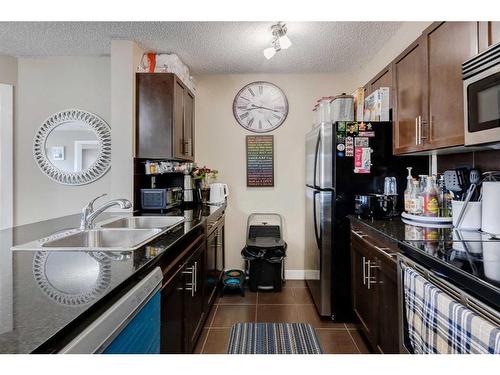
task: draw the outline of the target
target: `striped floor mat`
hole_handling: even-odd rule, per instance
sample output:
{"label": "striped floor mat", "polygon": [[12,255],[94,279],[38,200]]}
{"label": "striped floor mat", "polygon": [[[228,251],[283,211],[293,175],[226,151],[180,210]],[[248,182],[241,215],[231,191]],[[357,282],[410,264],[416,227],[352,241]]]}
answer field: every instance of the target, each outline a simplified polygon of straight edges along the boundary
{"label": "striped floor mat", "polygon": [[316,334],[313,328],[310,324],[296,323],[237,323],[231,328],[230,338],[227,352],[230,354],[322,354],[322,350]]}

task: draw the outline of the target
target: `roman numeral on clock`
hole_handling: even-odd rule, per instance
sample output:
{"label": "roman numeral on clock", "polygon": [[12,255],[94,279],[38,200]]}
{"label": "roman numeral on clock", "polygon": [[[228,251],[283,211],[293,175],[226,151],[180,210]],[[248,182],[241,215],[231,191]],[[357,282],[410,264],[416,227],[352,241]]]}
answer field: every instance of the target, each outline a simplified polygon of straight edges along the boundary
{"label": "roman numeral on clock", "polygon": [[247,112],[245,112],[239,116],[241,120],[242,119],[246,119],[244,118],[248,117],[249,113]]}

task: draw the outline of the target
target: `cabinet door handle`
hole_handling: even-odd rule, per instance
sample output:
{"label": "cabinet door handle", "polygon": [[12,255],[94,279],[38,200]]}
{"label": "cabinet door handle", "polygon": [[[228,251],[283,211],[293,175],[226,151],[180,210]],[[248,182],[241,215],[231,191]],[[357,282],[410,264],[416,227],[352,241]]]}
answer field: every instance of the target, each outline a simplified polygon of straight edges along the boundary
{"label": "cabinet door handle", "polygon": [[195,261],[195,265],[186,269],[186,271],[184,271],[181,273],[192,276],[191,277],[191,283],[187,283],[187,285],[190,286],[186,288],[186,290],[191,291],[191,296],[194,297],[196,287],[195,280],[195,267],[196,263]]}
{"label": "cabinet door handle", "polygon": [[194,274],[193,272],[194,276],[194,292],[197,292],[197,262],[194,262]]}
{"label": "cabinet door handle", "polygon": [[366,285],[366,269],[365,271],[366,264],[366,260],[364,256],[362,258],[362,265],[363,269],[362,274],[363,285]]}
{"label": "cabinet door handle", "polygon": [[[375,276],[372,276],[371,273],[371,269],[379,268],[379,266],[377,265],[373,265],[371,264],[371,260],[367,260],[367,289],[371,289],[371,285],[372,283],[374,284],[376,283]],[[373,282],[372,280],[373,277]]]}
{"label": "cabinet door handle", "polygon": [[418,115],[418,144],[421,145],[422,143],[422,116]]}
{"label": "cabinet door handle", "polygon": [[188,156],[192,156],[192,145],[191,147],[192,142],[191,138],[188,139],[184,141],[183,142],[183,154]]}
{"label": "cabinet door handle", "polygon": [[417,146],[419,145],[418,130],[418,117],[416,117],[415,120],[415,145]]}

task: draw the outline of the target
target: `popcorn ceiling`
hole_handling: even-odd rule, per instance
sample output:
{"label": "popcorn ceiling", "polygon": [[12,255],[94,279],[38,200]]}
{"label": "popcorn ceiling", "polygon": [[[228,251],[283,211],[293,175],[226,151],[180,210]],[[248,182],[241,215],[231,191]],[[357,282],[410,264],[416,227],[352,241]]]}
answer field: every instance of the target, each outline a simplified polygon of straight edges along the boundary
{"label": "popcorn ceiling", "polygon": [[293,22],[287,23],[289,37],[293,44],[290,48],[277,54],[270,60],[266,60],[262,53],[263,49],[269,46],[271,39],[270,27],[272,22],[60,22],[0,22],[0,53],[18,57],[74,56],[105,56],[110,54],[111,39],[135,40],[145,51],[168,53],[176,53],[189,68],[192,74],[286,73],[332,73],[353,71],[366,62],[379,50],[398,29],[402,23],[398,22]]}

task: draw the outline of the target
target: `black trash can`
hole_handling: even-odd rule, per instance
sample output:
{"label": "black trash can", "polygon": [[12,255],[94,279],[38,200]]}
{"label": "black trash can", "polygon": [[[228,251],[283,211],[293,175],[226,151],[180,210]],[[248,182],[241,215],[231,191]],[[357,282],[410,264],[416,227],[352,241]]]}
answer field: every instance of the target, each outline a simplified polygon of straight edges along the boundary
{"label": "black trash can", "polygon": [[248,282],[250,290],[254,292],[259,289],[264,290],[273,290],[277,292],[281,291],[284,274],[284,259],[286,256],[286,249],[287,245],[282,236],[282,217],[278,214],[253,214],[249,216],[247,223],[247,237],[246,244],[241,253],[246,262],[246,270],[248,277]]}

